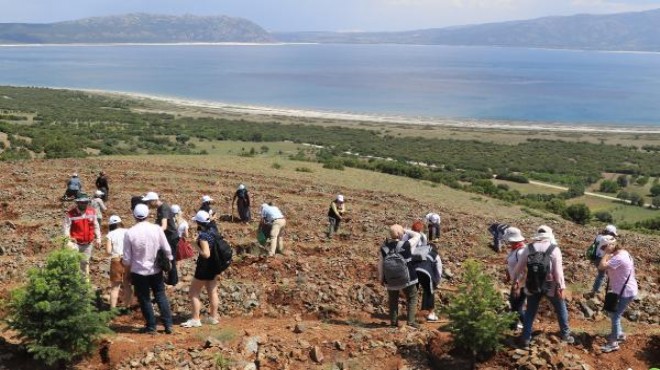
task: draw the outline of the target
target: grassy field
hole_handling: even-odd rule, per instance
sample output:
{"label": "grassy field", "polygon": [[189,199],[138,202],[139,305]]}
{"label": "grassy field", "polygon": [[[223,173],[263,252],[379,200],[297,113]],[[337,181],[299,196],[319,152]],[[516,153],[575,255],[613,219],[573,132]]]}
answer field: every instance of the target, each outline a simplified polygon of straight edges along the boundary
{"label": "grassy field", "polygon": [[518,190],[522,195],[529,194],[558,194],[562,192],[562,190],[531,184],[516,183],[514,182],[502,180],[492,180],[496,185],[500,184],[504,184],[508,186],[512,190]]}
{"label": "grassy field", "polygon": [[600,198],[587,196],[577,198],[567,201],[568,204],[583,203],[587,205],[591,210],[593,212],[605,211],[611,213],[616,223],[617,222],[634,222],[652,218],[660,217],[660,211],[635,206],[627,205],[617,201],[612,201]]}

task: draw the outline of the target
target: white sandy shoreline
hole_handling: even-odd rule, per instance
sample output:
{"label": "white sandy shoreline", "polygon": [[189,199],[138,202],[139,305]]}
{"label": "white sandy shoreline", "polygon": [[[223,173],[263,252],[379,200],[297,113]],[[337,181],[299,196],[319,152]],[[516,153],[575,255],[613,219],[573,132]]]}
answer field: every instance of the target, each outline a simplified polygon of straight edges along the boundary
{"label": "white sandy shoreline", "polygon": [[71,90],[138,100],[152,100],[185,107],[194,108],[212,109],[220,113],[241,114],[274,117],[293,117],[368,123],[426,125],[468,129],[491,129],[525,131],[579,132],[588,133],[660,134],[660,126],[625,125],[571,124],[559,122],[540,122],[508,121],[465,119],[450,119],[427,117],[417,117],[352,113],[296,109],[248,105],[238,105],[214,101],[195,100],[176,97],[164,96],[130,92],[90,89],[53,87],[53,89]]}

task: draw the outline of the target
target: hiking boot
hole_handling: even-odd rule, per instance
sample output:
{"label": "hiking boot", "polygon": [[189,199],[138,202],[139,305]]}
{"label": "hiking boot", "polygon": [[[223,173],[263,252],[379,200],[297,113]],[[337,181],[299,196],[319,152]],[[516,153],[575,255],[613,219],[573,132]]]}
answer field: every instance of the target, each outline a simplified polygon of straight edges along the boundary
{"label": "hiking boot", "polygon": [[173,328],[171,327],[166,327],[165,330],[165,334],[166,334],[170,335],[174,333],[173,330]]}
{"label": "hiking boot", "polygon": [[617,342],[613,342],[615,343],[609,343],[605,345],[600,348],[603,353],[608,353],[613,352],[619,350],[619,346]]}
{"label": "hiking boot", "polygon": [[427,321],[430,322],[435,322],[439,321],[439,319],[435,312],[431,312],[427,317]]}
{"label": "hiking boot", "polygon": [[144,327],[139,330],[139,333],[144,334],[156,335],[157,333],[155,329],[146,327]]}
{"label": "hiking boot", "polygon": [[573,344],[575,343],[575,339],[572,335],[568,334],[563,336],[562,336],[561,340],[566,343],[569,344]]}
{"label": "hiking boot", "polygon": [[189,320],[181,324],[181,327],[188,328],[190,328],[201,327],[202,325],[201,321],[197,319],[189,319]]}

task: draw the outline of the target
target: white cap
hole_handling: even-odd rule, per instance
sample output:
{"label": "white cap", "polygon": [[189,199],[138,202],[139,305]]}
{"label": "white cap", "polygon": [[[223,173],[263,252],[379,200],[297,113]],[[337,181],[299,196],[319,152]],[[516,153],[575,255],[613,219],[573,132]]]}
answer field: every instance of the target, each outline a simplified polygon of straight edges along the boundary
{"label": "white cap", "polygon": [[338,202],[342,202],[343,204],[344,200],[344,196],[340,194],[338,195],[337,195],[336,199]]}
{"label": "white cap", "polygon": [[554,235],[552,230],[549,226],[545,225],[541,225],[538,229],[536,234],[534,238],[536,240],[549,240],[553,241],[554,239]]}
{"label": "white cap", "polygon": [[208,212],[201,210],[197,212],[197,213],[192,219],[197,222],[203,223],[207,223],[210,222],[210,216]]}
{"label": "white cap", "polygon": [[209,202],[215,200],[212,198],[208,195],[204,195],[202,198],[202,202]]}
{"label": "white cap", "polygon": [[173,204],[170,209],[173,214],[179,214],[181,212],[181,208],[179,205]]}
{"label": "white cap", "polygon": [[238,186],[238,190],[243,190],[245,189],[245,185],[243,184],[241,184]]}
{"label": "white cap", "polygon": [[96,190],[95,193],[96,196],[103,196],[104,194],[104,192],[100,190]]}
{"label": "white cap", "polygon": [[143,204],[137,204],[134,209],[133,213],[134,217],[141,220],[147,218],[149,215],[149,209],[147,205]]}
{"label": "white cap", "polygon": [[122,222],[121,218],[117,215],[112,215],[111,217],[110,215],[109,222],[108,220],[109,225],[117,224]]}
{"label": "white cap", "polygon": [[617,230],[616,226],[610,224],[606,226],[605,231],[609,233],[615,235],[613,236],[618,236],[617,231]]}
{"label": "white cap", "polygon": [[598,247],[600,248],[604,246],[616,243],[616,238],[610,235],[602,235],[598,240]]}
{"label": "white cap", "polygon": [[148,192],[142,199],[142,201],[146,201],[159,200],[159,197],[157,193],[155,192]]}
{"label": "white cap", "polygon": [[75,172],[70,176],[74,177],[78,177],[78,173]]}
{"label": "white cap", "polygon": [[508,228],[507,228],[504,234],[504,239],[508,242],[520,242],[525,240],[525,239],[522,235],[521,230],[515,227],[510,227]]}

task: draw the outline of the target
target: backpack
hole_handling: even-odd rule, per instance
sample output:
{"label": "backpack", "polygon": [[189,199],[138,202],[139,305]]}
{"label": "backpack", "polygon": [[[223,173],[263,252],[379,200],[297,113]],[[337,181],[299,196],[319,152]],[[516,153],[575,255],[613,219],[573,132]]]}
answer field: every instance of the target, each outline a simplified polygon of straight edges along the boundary
{"label": "backpack", "polygon": [[247,197],[248,192],[247,189],[239,189],[241,190],[237,190],[237,194],[238,198],[245,200]]}
{"label": "backpack", "polygon": [[585,253],[585,257],[590,261],[595,261],[597,258],[597,250],[599,242],[595,239],[594,241],[587,249]]}
{"label": "backpack", "polygon": [[131,211],[133,211],[138,204],[144,204],[144,202],[142,200],[143,196],[132,196],[131,199]]}
{"label": "backpack", "polygon": [[383,261],[383,273],[385,282],[390,286],[397,287],[402,287],[407,285],[411,280],[406,260],[401,254],[405,242],[399,241],[394,248],[388,248]]}
{"label": "backpack", "polygon": [[527,275],[525,288],[532,294],[545,293],[549,290],[548,284],[546,284],[547,275],[551,272],[550,261],[550,256],[556,247],[556,244],[551,244],[549,248],[544,252],[536,252],[533,242],[528,245]]}
{"label": "backpack", "polygon": [[210,268],[214,273],[219,274],[228,268],[231,264],[233,255],[233,251],[230,245],[223,239],[219,236],[217,234],[211,247],[210,264]]}

